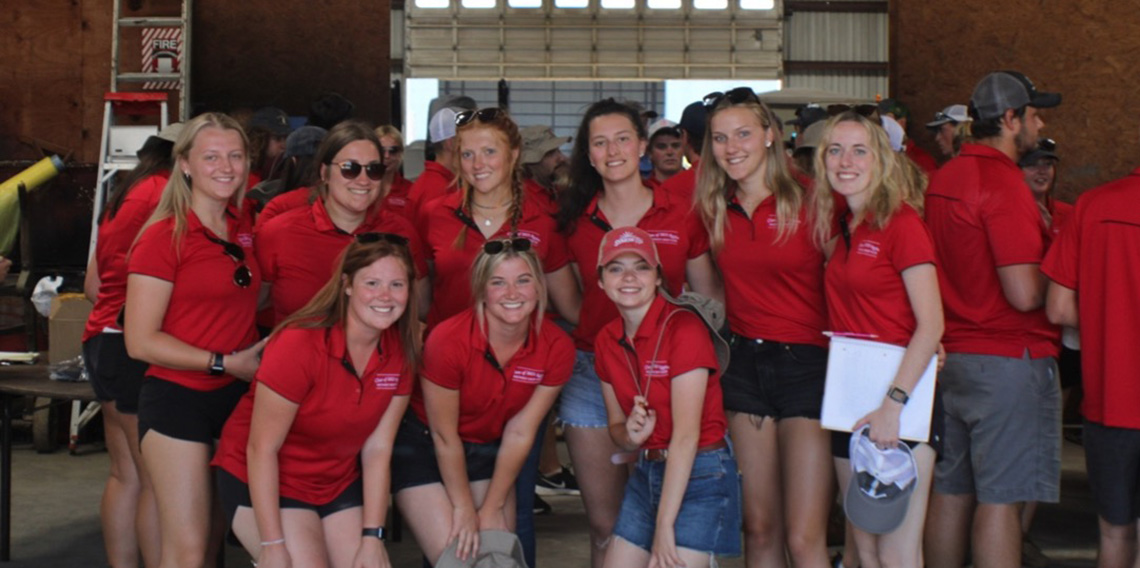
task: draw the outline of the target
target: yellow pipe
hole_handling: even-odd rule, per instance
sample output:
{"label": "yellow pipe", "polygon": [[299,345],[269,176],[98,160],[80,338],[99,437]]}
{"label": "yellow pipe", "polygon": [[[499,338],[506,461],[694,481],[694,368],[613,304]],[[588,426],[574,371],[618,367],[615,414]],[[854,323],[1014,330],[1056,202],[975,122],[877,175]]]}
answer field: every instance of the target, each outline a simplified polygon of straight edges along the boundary
{"label": "yellow pipe", "polygon": [[18,233],[20,217],[17,188],[22,182],[29,191],[40,186],[60,173],[65,166],[60,156],[52,156],[43,159],[4,182],[0,184],[0,256],[8,256],[14,244]]}

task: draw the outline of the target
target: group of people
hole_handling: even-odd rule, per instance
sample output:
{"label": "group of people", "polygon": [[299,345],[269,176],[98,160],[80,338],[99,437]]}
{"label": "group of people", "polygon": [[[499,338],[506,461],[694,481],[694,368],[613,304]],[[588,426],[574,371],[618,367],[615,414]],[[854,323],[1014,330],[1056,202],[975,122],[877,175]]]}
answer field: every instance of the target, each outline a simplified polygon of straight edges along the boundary
{"label": "group of people", "polygon": [[[966,114],[951,106],[929,126],[969,123],[968,135],[948,146],[960,153],[930,177],[908,156],[896,107],[832,106],[812,124],[793,121],[815,151],[796,163],[775,114],[748,87],[713,93],[689,106],[679,123],[647,124],[637,106],[608,98],[588,106],[572,140],[541,126],[519,127],[505,109],[443,106],[429,120],[432,159],[414,183],[399,174],[404,140],[397,129],[354,121],[273,132],[275,163],[254,188],[251,136],[227,114],[207,113],[163,131],[140,151],[140,166],[115,188],[102,219],[86,288],[96,302],[83,343],[97,395],[104,404],[112,469],[101,510],[110,565],[175,567],[207,565],[228,531],[262,566],[387,566],[385,517],[393,499],[431,566],[465,565],[510,532],[521,537],[521,563],[535,565],[532,509],[539,451],[550,414],[560,421],[586,509],[592,566],[713,566],[716,556],[745,555],[748,566],[830,566],[825,530],[837,490],[866,489],[868,474],[851,454],[900,451],[910,467],[899,516],[890,525],[849,523],[843,566],[962,566],[970,536],[976,566],[1019,566],[1022,504],[1059,498],[1060,398],[1054,363],[1063,324],[1080,328],[1085,350],[1085,416],[1100,428],[1088,443],[1091,476],[1102,520],[1102,550],[1123,560],[1136,557],[1136,465],[1112,459],[1122,443],[1137,453],[1135,387],[1125,383],[1126,364],[1104,362],[1104,345],[1123,349],[1121,309],[1104,310],[1102,286],[1126,295],[1124,285],[1104,282],[1105,244],[1090,245],[1076,227],[1123,240],[1136,225],[1116,194],[1069,215],[1049,197],[1056,154],[1038,143],[1042,109],[1061,103],[1016,72],[997,72],[978,83]],[[873,338],[904,353],[877,405],[843,432],[820,427],[829,354],[826,333]],[[945,351],[926,442],[900,439],[900,416],[929,364]],[[716,330],[681,300],[686,292],[724,303],[728,329]],[[643,178],[641,161],[649,152],[654,168]]]}

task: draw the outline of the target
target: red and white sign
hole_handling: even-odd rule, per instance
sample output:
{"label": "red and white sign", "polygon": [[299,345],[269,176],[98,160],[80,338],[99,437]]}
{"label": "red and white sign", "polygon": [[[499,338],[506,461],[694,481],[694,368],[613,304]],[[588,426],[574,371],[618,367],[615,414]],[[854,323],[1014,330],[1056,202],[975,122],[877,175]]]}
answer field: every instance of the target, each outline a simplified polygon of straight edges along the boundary
{"label": "red and white sign", "polygon": [[[183,42],[182,29],[175,27],[164,27],[160,28],[142,28],[142,70],[146,73],[161,73],[166,74],[179,72],[183,49]],[[173,90],[179,88],[180,81],[145,82],[142,87],[145,90]]]}

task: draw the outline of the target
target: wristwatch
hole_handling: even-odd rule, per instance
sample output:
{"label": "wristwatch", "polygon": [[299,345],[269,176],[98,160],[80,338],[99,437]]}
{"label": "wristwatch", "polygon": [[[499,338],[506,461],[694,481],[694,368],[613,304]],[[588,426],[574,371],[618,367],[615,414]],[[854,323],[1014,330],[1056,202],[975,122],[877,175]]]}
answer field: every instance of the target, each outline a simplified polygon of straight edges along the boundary
{"label": "wristwatch", "polygon": [[223,375],[225,371],[224,364],[224,356],[220,353],[213,353],[209,369],[209,374],[214,376]]}
{"label": "wristwatch", "polygon": [[903,405],[907,404],[909,400],[909,394],[904,390],[896,386],[892,385],[887,394],[887,397]]}
{"label": "wristwatch", "polygon": [[386,541],[386,532],[384,527],[377,527],[373,528],[362,528],[362,537],[374,537],[382,541]]}

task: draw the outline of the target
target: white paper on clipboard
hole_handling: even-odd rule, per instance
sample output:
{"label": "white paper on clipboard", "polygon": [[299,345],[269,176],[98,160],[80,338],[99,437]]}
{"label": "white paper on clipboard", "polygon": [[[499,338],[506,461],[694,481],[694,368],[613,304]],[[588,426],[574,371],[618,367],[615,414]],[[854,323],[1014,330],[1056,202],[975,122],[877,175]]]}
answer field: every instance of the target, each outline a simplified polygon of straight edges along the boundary
{"label": "white paper on clipboard", "polygon": [[[880,342],[836,336],[831,338],[821,420],[822,428],[850,432],[857,421],[880,406],[900,366],[906,348]],[[937,357],[934,356],[911,393],[900,417],[900,438],[911,441],[928,442],[935,387]]]}

